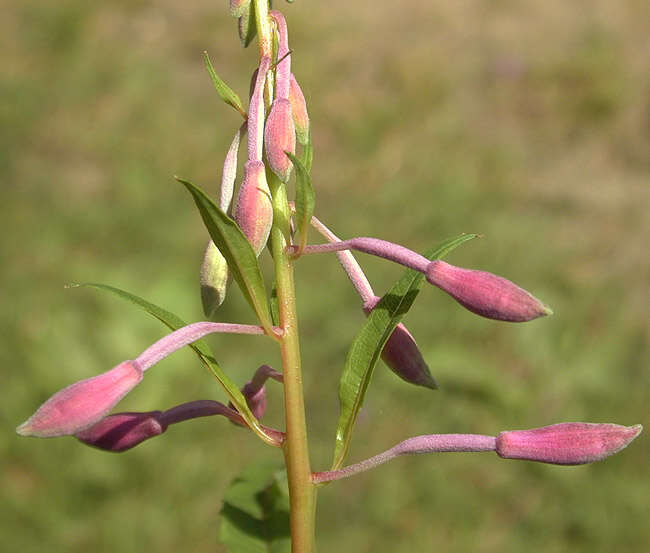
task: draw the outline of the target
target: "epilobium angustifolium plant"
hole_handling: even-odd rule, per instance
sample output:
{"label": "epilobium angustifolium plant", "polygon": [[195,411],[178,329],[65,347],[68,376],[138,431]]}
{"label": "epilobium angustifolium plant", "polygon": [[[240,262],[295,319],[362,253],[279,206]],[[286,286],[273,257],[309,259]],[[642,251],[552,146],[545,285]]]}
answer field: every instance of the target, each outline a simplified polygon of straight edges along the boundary
{"label": "epilobium angustifolium plant", "polygon": [[[263,550],[309,553],[315,550],[316,489],[330,482],[353,476],[403,455],[445,452],[495,452],[499,457],[571,466],[598,461],[623,449],[641,432],[641,426],[575,422],[566,422],[533,429],[473,434],[432,434],[407,438],[388,450],[354,464],[345,464],[355,424],[379,357],[398,377],[414,385],[436,390],[437,385],[412,335],[400,321],[422,288],[431,285],[450,295],[464,308],[480,316],[500,321],[527,322],[552,314],[550,309],[533,295],[507,279],[487,272],[456,267],[441,259],[476,235],[465,234],[444,241],[423,254],[379,238],[361,237],[341,240],[315,214],[315,196],[310,176],[313,155],[308,110],[298,81],[291,71],[291,57],[286,20],[280,11],[270,9],[268,0],[230,0],[231,14],[237,19],[240,38],[246,47],[257,37],[259,44],[259,62],[252,76],[248,107],[216,74],[206,53],[205,62],[219,96],[244,117],[226,154],[219,197],[213,198],[188,180],[177,178],[192,196],[210,238],[200,272],[201,297],[206,318],[214,319],[234,281],[257,317],[257,325],[205,321],[186,324],[175,315],[136,296],[106,285],[95,285],[134,302],[169,327],[172,331],[131,360],[122,361],[107,372],[67,386],[49,399],[17,431],[20,435],[40,437],[74,436],[81,442],[106,451],[123,452],[165,432],[169,425],[220,414],[283,453],[285,470],[250,473],[239,479],[249,484],[230,489],[249,523],[236,522],[224,511],[220,537],[231,552],[237,553],[262,544]],[[305,255],[336,256],[360,297],[367,319],[352,342],[339,383],[340,412],[336,431],[331,469],[313,472],[310,462],[301,371],[300,339],[293,274]],[[111,413],[120,400],[143,380],[147,369],[185,345],[191,347],[225,390],[230,400],[228,405],[209,399],[199,399],[161,411]],[[261,366],[240,390],[218,363],[203,337],[217,332],[258,335],[249,339],[274,341],[281,353],[282,367]],[[352,252],[363,252],[403,266],[405,273],[383,297],[377,296]],[[270,378],[284,389],[284,429],[269,428],[262,423],[267,404],[265,385]],[[257,259],[267,248],[273,259],[273,275],[263,275]],[[247,146],[242,176],[237,174],[240,144],[245,136]],[[247,505],[263,496],[263,515],[246,511]],[[295,198],[289,201],[288,184],[294,179]],[[320,243],[309,243],[310,231],[321,238]]]}

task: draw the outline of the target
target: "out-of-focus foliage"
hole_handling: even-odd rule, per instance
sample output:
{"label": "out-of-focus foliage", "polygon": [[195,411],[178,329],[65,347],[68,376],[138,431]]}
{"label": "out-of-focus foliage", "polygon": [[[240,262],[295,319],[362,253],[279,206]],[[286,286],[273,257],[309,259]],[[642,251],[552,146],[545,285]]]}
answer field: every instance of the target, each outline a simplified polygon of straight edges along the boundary
{"label": "out-of-focus foliage", "polygon": [[[432,287],[424,288],[406,321],[442,389],[436,392],[409,386],[379,365],[355,430],[350,461],[369,456],[412,435],[439,432],[488,432],[583,420],[648,425],[649,353],[648,309],[649,157],[650,76],[647,71],[647,10],[643,2],[483,2],[359,2],[302,0],[284,8],[292,36],[293,68],[308,101],[315,152],[312,176],[318,199],[315,213],[343,238],[362,235],[391,239],[422,252],[445,237],[472,231],[486,236],[451,254],[449,262],[507,276],[552,306],[555,316],[519,326],[481,320]],[[188,194],[171,176],[180,173],[216,193],[223,157],[242,117],[219,100],[201,59],[206,48],[219,75],[245,98],[256,52],[242,49],[226,3],[132,0],[33,2],[8,1],[0,19],[0,111],[2,336],[1,535],[5,551],[214,552],[222,494],[231,478],[254,457],[276,459],[279,455],[242,430],[220,420],[201,420],[180,426],[123,455],[105,454],[68,439],[41,441],[17,438],[12,430],[55,390],[133,357],[167,330],[128,305],[88,289],[63,289],[70,282],[101,281],[130,290],[191,320],[201,320],[198,272],[207,236]],[[385,551],[639,553],[648,544],[649,443],[644,434],[621,455],[591,466],[567,468],[503,461],[491,454],[423,456],[403,459],[319,492],[319,550]],[[301,260],[297,276],[313,463],[317,470],[329,465],[337,415],[337,383],[351,339],[364,320],[357,297],[333,257],[315,256]],[[188,350],[164,361],[124,403],[124,410],[162,409],[199,397],[225,400],[219,386]],[[242,336],[213,339],[216,360],[241,385],[261,363],[280,364],[272,344]],[[397,279],[402,269],[360,256],[379,295]],[[250,322],[250,310],[235,288],[221,308],[221,321]],[[280,425],[278,387],[269,386],[269,422]]]}

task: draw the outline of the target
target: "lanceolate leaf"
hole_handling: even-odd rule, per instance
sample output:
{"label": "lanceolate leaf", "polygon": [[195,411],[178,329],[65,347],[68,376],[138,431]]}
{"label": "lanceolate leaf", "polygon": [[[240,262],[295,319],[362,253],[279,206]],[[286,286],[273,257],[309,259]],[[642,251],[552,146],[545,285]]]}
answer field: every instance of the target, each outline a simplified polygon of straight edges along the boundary
{"label": "lanceolate leaf", "polygon": [[315,195],[311,180],[308,172],[299,159],[291,153],[285,152],[292,162],[296,171],[296,198],[295,202],[296,214],[298,254],[302,251],[306,245],[308,232],[315,205]]}
{"label": "lanceolate leaf", "polygon": [[301,159],[303,165],[309,174],[311,170],[313,159],[313,155],[314,151],[311,136],[311,130],[309,130],[308,141],[306,145],[303,148]]}
{"label": "lanceolate leaf", "polygon": [[275,464],[263,463],[250,466],[230,483],[224,497],[224,502],[221,512],[221,521],[219,537],[230,553],[288,553],[291,548],[289,524],[289,498],[285,472]]}
{"label": "lanceolate leaf", "polygon": [[[361,408],[376,364],[386,342],[397,325],[414,302],[424,278],[422,273],[408,269],[396,284],[383,297],[367,318],[363,326],[356,336],[349,350],[339,385],[340,414],[337,426],[333,469],[340,468],[348,452],[352,433],[357,416]],[[476,234],[464,234],[445,241],[424,255],[429,259],[439,259],[463,243],[476,237]]]}
{"label": "lanceolate leaf", "polygon": [[258,316],[260,323],[266,330],[268,334],[272,335],[272,327],[267,295],[261,271],[257,258],[248,240],[234,220],[229,217],[199,188],[188,181],[176,177],[191,193],[202,217],[205,225],[212,239],[222,255],[226,258],[228,266],[244,295]]}
{"label": "lanceolate leaf", "polygon": [[[211,349],[207,343],[200,339],[190,345],[201,361],[214,375],[223,387],[232,403],[253,430],[265,440],[266,436],[259,423],[248,407],[246,400],[237,386],[224,372],[215,360]],[[77,286],[87,286],[110,292],[140,307],[160,321],[173,331],[188,324],[178,316],[138,296],[117,288],[108,285],[97,283],[84,283]]]}
{"label": "lanceolate leaf", "polygon": [[205,64],[217,92],[222,100],[237,110],[246,120],[247,114],[239,97],[216,73],[212,65],[207,52],[204,52],[204,58]]}

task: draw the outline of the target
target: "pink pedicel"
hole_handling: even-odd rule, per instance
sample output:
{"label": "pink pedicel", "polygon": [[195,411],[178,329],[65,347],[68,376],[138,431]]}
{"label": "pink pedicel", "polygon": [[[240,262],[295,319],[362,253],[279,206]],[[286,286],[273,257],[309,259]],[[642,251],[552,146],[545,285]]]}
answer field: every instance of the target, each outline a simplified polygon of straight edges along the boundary
{"label": "pink pedicel", "polygon": [[111,452],[122,452],[132,448],[148,439],[159,435],[166,431],[167,425],[162,419],[162,411],[154,411],[142,413],[120,413],[108,416],[86,429],[75,434],[76,438],[87,445]]}
{"label": "pink pedicel", "polygon": [[590,463],[601,460],[622,450],[641,433],[642,425],[637,425],[628,427],[609,423],[562,423],[529,430],[506,431],[499,434],[496,439],[496,451],[501,458],[528,460],[560,465],[574,465]]}
{"label": "pink pedicel", "polygon": [[289,101],[291,105],[291,109],[295,127],[296,137],[299,143],[304,146],[308,143],[309,137],[309,118],[305,99],[302,91],[298,83],[293,74],[290,75]]}
{"label": "pink pedicel", "polygon": [[270,168],[285,184],[289,179],[293,165],[285,152],[295,153],[296,139],[295,128],[289,100],[280,98],[275,100],[272,105],[271,110],[267,119],[264,132],[264,141],[267,160]]}
{"label": "pink pedicel", "polygon": [[24,436],[45,437],[53,437],[74,434],[92,425],[101,419],[129,392],[143,379],[143,372],[135,361],[124,361],[112,369],[97,376],[77,382],[61,390],[44,403],[28,420],[16,429],[17,433]]}
{"label": "pink pedicel", "polygon": [[245,176],[238,195],[234,218],[248,239],[257,255],[262,251],[266,244],[273,220],[273,212],[270,191],[267,183],[264,164],[260,161],[248,161],[245,165]]}
{"label": "pink pedicel", "polygon": [[437,260],[430,263],[426,271],[426,277],[428,282],[438,287],[453,297],[462,305],[471,311],[486,318],[511,322],[523,322],[532,320],[539,317],[552,314],[551,310],[528,292],[506,279],[487,272],[460,268],[441,261]]}

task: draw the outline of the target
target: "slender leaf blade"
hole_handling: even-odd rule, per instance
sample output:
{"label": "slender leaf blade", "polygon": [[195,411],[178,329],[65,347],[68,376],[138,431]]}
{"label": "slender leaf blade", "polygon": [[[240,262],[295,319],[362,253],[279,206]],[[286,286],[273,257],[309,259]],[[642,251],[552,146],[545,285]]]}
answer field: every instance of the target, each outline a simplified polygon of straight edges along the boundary
{"label": "slender leaf blade", "polygon": [[184,185],[192,195],[206,227],[213,241],[226,260],[235,280],[266,330],[270,335],[272,325],[265,285],[257,258],[248,240],[235,221],[226,214],[198,187],[186,180],[176,177],[179,182]]}
{"label": "slender leaf blade", "polygon": [[[340,413],[336,433],[333,469],[340,468],[348,452],[353,429],[359,412],[362,406],[374,369],[386,342],[404,315],[409,310],[418,294],[424,278],[423,274],[408,268],[397,282],[383,297],[367,318],[364,324],[356,336],[349,350],[339,386]],[[474,234],[464,234],[445,241],[426,253],[425,257],[432,260],[441,258],[463,243],[478,236]]]}
{"label": "slender leaf blade", "polygon": [[308,139],[307,142],[303,148],[301,157],[301,161],[303,165],[309,174],[311,173],[311,166],[312,168],[314,150],[311,135],[311,129],[309,129]]}
{"label": "slender leaf blade", "polygon": [[218,94],[223,101],[234,108],[245,118],[247,117],[246,111],[238,95],[218,76],[213,67],[211,61],[207,52],[204,52],[204,59],[206,67]]}
{"label": "slender leaf blade", "polygon": [[[240,390],[221,368],[215,359],[211,349],[204,339],[200,339],[189,345],[194,351],[200,360],[213,374],[223,387],[233,405],[251,427],[258,433],[262,432],[260,425],[248,406],[246,400]],[[175,314],[136,295],[109,285],[98,283],[83,283],[73,286],[84,287],[91,287],[109,292],[136,305],[160,321],[173,331],[188,324]]]}
{"label": "slender leaf blade", "polygon": [[287,553],[291,550],[289,520],[289,498],[285,472],[276,463],[265,463],[253,464],[231,482],[224,496],[219,533],[219,539],[231,553]]}
{"label": "slender leaf blade", "polygon": [[314,211],[315,201],[315,194],[309,173],[300,160],[290,153],[286,152],[293,164],[296,172],[296,197],[295,201],[297,233],[298,253],[302,252],[307,242],[308,231],[310,226],[310,222]]}

